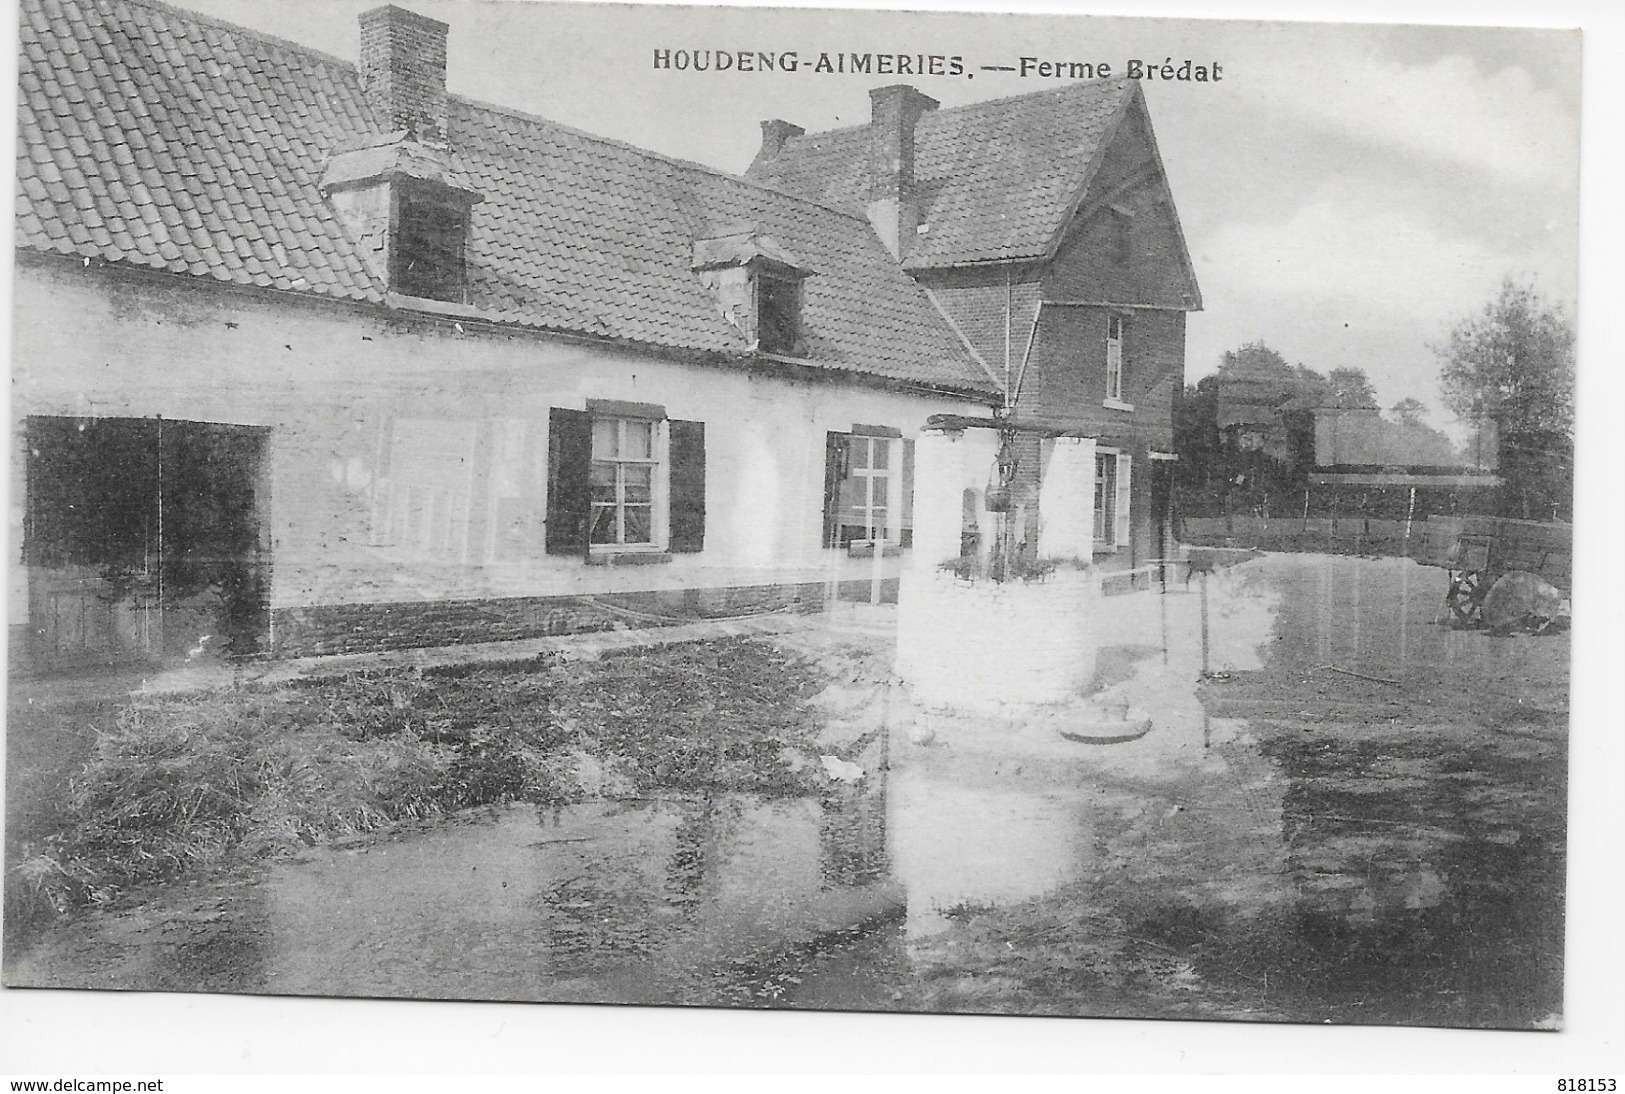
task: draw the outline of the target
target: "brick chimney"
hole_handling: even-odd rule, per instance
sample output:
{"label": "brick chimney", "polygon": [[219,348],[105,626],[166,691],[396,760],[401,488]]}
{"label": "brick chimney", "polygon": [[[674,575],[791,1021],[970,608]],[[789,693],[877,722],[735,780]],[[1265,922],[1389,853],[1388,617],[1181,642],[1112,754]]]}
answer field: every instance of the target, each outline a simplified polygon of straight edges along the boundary
{"label": "brick chimney", "polygon": [[872,113],[869,129],[869,192],[868,217],[880,238],[899,261],[905,256],[916,234],[919,212],[915,192],[915,131],[920,117],[940,104],[908,85],[892,85],[870,90]]}
{"label": "brick chimney", "polygon": [[779,119],[761,121],[762,139],[761,149],[758,154],[758,160],[765,160],[777,156],[788,140],[804,135],[806,129],[790,122]]}
{"label": "brick chimney", "polygon": [[442,145],[447,139],[446,76],[448,25],[391,4],[367,11],[360,16],[360,73],[362,86],[376,126],[383,132],[408,130],[416,141]]}

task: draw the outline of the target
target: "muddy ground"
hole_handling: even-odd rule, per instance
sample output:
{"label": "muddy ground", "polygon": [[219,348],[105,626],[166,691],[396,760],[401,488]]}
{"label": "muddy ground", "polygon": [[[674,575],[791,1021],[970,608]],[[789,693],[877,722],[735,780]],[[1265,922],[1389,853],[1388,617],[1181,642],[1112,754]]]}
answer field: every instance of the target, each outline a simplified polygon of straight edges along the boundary
{"label": "muddy ground", "polygon": [[[607,791],[551,810],[511,804],[319,843],[293,853],[144,889],[108,909],[79,912],[6,947],[11,984],[123,988],[1552,1028],[1561,1014],[1568,637],[1499,637],[1450,629],[1441,619],[1444,575],[1407,561],[1273,555],[1211,577],[1204,648],[1201,584],[1104,600],[1100,682],[1154,723],[1144,739],[1113,745],[1079,744],[1062,737],[1078,710],[968,718],[929,709],[890,678],[891,627],[886,611],[764,640],[816,670],[823,687],[803,699],[817,738],[785,758],[807,793]],[[44,776],[70,765],[45,748],[23,765],[43,782],[12,790],[9,809],[45,800]]]}

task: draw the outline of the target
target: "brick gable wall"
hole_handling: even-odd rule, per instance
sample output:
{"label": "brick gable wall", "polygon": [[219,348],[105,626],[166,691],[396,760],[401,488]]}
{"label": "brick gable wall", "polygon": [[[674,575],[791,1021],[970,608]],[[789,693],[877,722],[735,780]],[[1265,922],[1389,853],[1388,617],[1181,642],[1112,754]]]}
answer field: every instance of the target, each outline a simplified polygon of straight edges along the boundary
{"label": "brick gable wall", "polygon": [[[1184,265],[1181,240],[1175,216],[1154,157],[1149,133],[1138,114],[1130,114],[1105,152],[1100,168],[1044,280],[1044,299],[1131,304],[1170,308],[1187,308],[1196,302],[1195,288]],[[1118,213],[1113,208],[1127,211],[1128,261],[1118,255],[1116,240]]]}
{"label": "brick gable wall", "polygon": [[1019,268],[1011,274],[1007,284],[1007,267],[999,266],[957,271],[934,272],[920,277],[959,330],[995,375],[1003,377],[1007,360],[1013,384],[1027,346],[1032,319],[1042,290],[1036,268]]}

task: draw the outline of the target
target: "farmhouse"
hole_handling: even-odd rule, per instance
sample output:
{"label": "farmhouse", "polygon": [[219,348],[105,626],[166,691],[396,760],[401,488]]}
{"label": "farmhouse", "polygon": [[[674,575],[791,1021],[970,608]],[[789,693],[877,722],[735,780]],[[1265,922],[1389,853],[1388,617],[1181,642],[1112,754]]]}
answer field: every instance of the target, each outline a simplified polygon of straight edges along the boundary
{"label": "farmhouse", "polygon": [[1036,541],[1041,468],[1059,438],[1087,447],[1098,477],[1087,553],[1129,567],[1164,549],[1171,400],[1182,384],[1183,313],[1199,303],[1138,85],[1119,79],[945,111],[907,85],[876,89],[870,125],[810,136],[786,121],[763,122],[764,149],[742,179],[446,91],[446,25],[391,5],[361,16],[359,65],[149,0],[25,0],[22,11],[15,281],[12,648],[15,666],[47,670],[220,652],[284,656],[490,640],[807,604],[889,588],[913,544],[915,444],[933,420],[1024,420],[1017,484]]}
{"label": "farmhouse", "polygon": [[[1169,555],[1173,403],[1184,388],[1185,313],[1201,308],[1200,296],[1141,90],[1136,82],[1117,78],[946,110],[910,86],[876,89],[870,125],[813,134],[780,120],[763,122],[764,143],[746,177],[870,219],[887,248],[937,307],[968,353],[996,380],[1009,421],[1025,426],[1013,437],[1013,500],[1022,539],[1036,550],[1087,556],[1099,565],[1128,570]],[[1093,507],[1083,536],[1070,532],[1077,513],[1039,510],[1040,484],[1063,438],[1068,458],[1094,467]],[[978,506],[967,503],[967,523]]]}

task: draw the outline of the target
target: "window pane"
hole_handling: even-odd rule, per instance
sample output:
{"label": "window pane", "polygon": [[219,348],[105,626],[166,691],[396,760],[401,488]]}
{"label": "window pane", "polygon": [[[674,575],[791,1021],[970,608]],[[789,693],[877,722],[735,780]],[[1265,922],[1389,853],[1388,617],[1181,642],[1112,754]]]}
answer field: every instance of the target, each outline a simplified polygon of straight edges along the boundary
{"label": "window pane", "polygon": [[652,479],[653,467],[646,465],[627,465],[623,467],[624,500],[629,503],[647,503],[652,501]]}
{"label": "window pane", "polygon": [[871,510],[870,520],[871,538],[882,539],[886,537],[888,526],[888,509],[884,506],[877,506]]}
{"label": "window pane", "polygon": [[869,439],[864,437],[852,437],[850,447],[850,468],[854,470],[870,468],[869,455]]}
{"label": "window pane", "polygon": [[590,480],[592,500],[596,503],[612,503],[616,500],[615,487],[615,465],[606,463],[593,463],[590,473]]}
{"label": "window pane", "polygon": [[624,543],[647,543],[652,541],[652,520],[650,507],[629,505],[624,508]]}
{"label": "window pane", "polygon": [[877,439],[872,441],[873,449],[871,467],[883,470],[888,469],[890,465],[890,441],[885,439]]}
{"label": "window pane", "polygon": [[871,504],[880,507],[887,505],[889,501],[888,493],[889,481],[888,477],[881,475],[872,476]]}
{"label": "window pane", "polygon": [[617,440],[619,422],[615,419],[594,418],[592,424],[592,454],[595,459],[613,459],[618,455],[619,447]]}
{"label": "window pane", "polygon": [[601,506],[595,505],[593,512],[593,519],[590,538],[593,544],[613,544],[617,542],[616,533],[615,508],[611,506]]}
{"label": "window pane", "polygon": [[627,459],[651,459],[653,454],[652,435],[653,423],[646,421],[630,420],[625,423],[625,446],[621,457]]}

